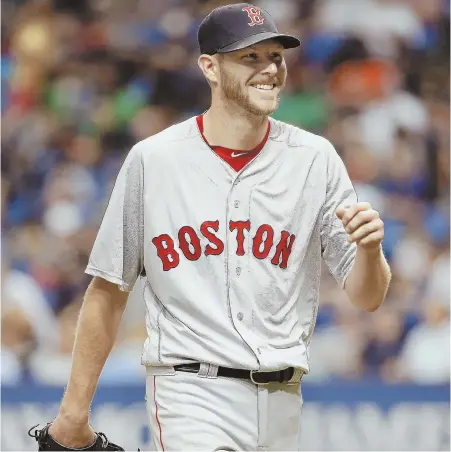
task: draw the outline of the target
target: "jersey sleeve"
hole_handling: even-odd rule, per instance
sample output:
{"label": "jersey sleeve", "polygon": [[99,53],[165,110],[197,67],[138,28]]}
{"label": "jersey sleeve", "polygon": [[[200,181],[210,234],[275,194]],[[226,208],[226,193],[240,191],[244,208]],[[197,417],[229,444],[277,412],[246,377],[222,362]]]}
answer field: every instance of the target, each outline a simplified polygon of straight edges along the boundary
{"label": "jersey sleeve", "polygon": [[341,287],[344,287],[345,282],[354,262],[357,248],[355,243],[351,244],[347,242],[347,234],[340,219],[336,216],[335,212],[338,207],[352,205],[357,203],[357,196],[344,164],[342,160],[332,145],[327,141],[328,160],[327,169],[327,181],[326,198],[323,211],[321,230],[321,240],[322,256],[327,265],[329,270]]}
{"label": "jersey sleeve", "polygon": [[144,216],[143,207],[143,168],[141,155],[136,145],[128,154],[119,172],[94,244],[85,273],[100,277],[118,285],[122,291],[131,291],[143,267],[143,220]]}

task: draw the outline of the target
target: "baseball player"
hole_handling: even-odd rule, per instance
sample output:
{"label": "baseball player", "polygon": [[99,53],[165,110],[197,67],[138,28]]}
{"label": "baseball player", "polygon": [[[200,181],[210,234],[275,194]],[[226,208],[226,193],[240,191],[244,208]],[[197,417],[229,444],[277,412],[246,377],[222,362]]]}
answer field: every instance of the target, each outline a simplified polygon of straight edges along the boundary
{"label": "baseball player", "polygon": [[309,371],[308,347],[317,315],[321,263],[322,259],[352,302],[367,311],[375,311],[385,299],[391,272],[381,250],[385,225],[369,203],[359,202],[342,160],[328,140],[269,117],[277,108],[287,75],[284,53],[300,45],[298,38],[280,33],[269,13],[250,4],[240,3],[214,9],[203,21],[197,34],[200,48],[199,67],[211,87],[212,105],[203,115],[189,119],[134,145],[120,170],[86,270],[93,278],[85,296],[75,342],[71,375],[59,412],[49,429],[50,436],[67,447],[82,447],[93,443],[97,438],[89,423],[88,413],[100,374],[112,347],[128,295],[138,278],[142,278],[148,336],[143,349],[142,363],[146,368],[146,398],[153,450],[298,450],[302,398],[300,387],[301,377]]}

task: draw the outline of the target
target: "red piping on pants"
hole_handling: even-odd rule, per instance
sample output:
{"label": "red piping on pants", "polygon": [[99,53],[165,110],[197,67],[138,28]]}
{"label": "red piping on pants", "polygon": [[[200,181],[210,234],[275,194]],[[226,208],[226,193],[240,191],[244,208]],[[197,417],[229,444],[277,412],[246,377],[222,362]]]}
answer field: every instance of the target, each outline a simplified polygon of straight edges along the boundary
{"label": "red piping on pants", "polygon": [[156,416],[156,420],[159,428],[160,438],[160,443],[163,451],[165,450],[162,438],[162,428],[159,420],[158,413],[158,407],[156,399],[156,378],[154,375],[154,399]]}

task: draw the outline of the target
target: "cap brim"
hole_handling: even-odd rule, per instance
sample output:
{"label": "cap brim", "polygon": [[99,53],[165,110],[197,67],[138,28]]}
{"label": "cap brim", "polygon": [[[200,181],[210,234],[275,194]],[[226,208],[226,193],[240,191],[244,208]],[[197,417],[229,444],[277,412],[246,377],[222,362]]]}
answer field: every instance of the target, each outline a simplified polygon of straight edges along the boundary
{"label": "cap brim", "polygon": [[284,34],[269,32],[265,32],[263,33],[259,33],[248,37],[244,39],[228,45],[222,48],[217,51],[219,53],[224,53],[231,52],[236,50],[240,50],[247,47],[266,40],[274,39],[281,43],[285,49],[295,48],[300,46],[301,42],[299,39],[293,36]]}

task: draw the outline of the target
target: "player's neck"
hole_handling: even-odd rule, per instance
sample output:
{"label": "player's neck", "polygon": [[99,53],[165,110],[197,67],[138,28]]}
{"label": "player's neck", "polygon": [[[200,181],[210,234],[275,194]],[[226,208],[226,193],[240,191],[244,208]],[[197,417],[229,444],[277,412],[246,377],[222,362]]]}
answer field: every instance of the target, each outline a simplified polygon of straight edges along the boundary
{"label": "player's neck", "polygon": [[267,133],[268,121],[268,116],[244,116],[235,112],[229,111],[223,107],[219,108],[212,105],[210,109],[204,114],[204,135],[209,144],[239,150],[252,150],[261,143]]}

